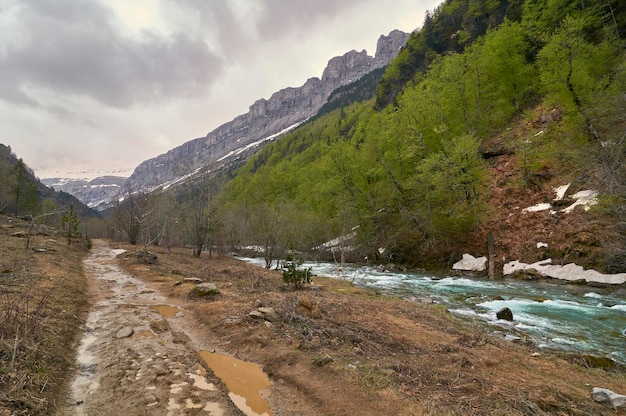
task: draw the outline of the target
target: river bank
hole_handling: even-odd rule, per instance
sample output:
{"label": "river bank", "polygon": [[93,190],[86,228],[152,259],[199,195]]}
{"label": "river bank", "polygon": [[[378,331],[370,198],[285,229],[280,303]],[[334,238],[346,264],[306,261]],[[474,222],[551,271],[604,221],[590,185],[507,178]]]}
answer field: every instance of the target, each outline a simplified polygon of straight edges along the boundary
{"label": "river bank", "polygon": [[[618,365],[626,366],[626,352],[624,348],[626,325],[626,286],[602,284],[602,287],[577,284],[564,280],[545,278],[529,280],[514,278],[489,279],[484,277],[455,275],[449,273],[413,272],[350,264],[340,266],[332,263],[309,262],[302,265],[316,275],[346,280],[358,286],[370,289],[382,294],[412,300],[433,302],[447,308],[456,318],[466,320],[474,324],[481,324],[486,331],[506,339],[535,344],[539,349],[583,355],[613,362]],[[497,319],[497,311],[507,307],[515,318],[511,321]],[[242,257],[244,261],[262,267],[264,263],[262,258]]]}
{"label": "river bank", "polygon": [[[604,415],[626,414],[623,409],[615,411],[591,399],[591,388],[600,386],[623,394],[626,390],[626,375],[622,369],[596,369],[585,359],[538,349],[536,345],[496,336],[425,299],[401,300],[378,290],[365,290],[348,281],[315,277],[313,285],[299,292],[285,286],[279,272],[266,270],[229,257],[193,257],[190,250],[150,247],[158,257],[156,264],[138,262],[136,246],[114,245],[123,254],[111,259],[104,272],[120,267],[129,275],[115,290],[112,277],[99,282],[104,295],[87,294],[82,262],[87,250],[77,243],[69,248],[64,240],[44,229],[34,235],[31,250],[23,250],[24,239],[10,236],[24,227],[14,224],[0,229],[4,236],[0,244],[4,311],[14,311],[17,300],[43,299],[38,308],[33,343],[23,337],[4,337],[2,345],[10,352],[0,358],[0,415],[79,414],[87,408],[83,387],[104,389],[100,407],[89,404],[89,414],[124,404],[128,414],[220,414],[239,414],[221,381],[199,357],[195,346],[211,346],[214,350],[260,366],[272,384],[263,393],[274,416],[374,414],[421,415],[547,415],[551,414]],[[90,386],[91,346],[113,359],[98,364],[113,376]],[[106,308],[93,308],[107,298],[118,305],[119,318],[88,318],[85,301],[90,299],[92,311],[102,315]],[[213,282],[221,292],[218,296],[203,300],[190,295],[197,282]],[[177,311],[172,318],[164,317],[162,311],[141,306],[140,297],[149,297],[150,302]],[[73,386],[70,377],[74,366],[87,377]],[[88,339],[79,346],[75,335],[81,327]],[[258,314],[260,308],[271,308],[276,315]],[[128,346],[121,352],[111,347],[114,343]],[[155,352],[169,344],[167,355]],[[183,397],[197,390],[200,397]],[[78,348],[78,363],[70,362],[76,357],[74,348]],[[102,331],[102,341],[91,342]]]}
{"label": "river bank", "polygon": [[[229,257],[209,258],[204,254],[197,260],[186,250],[151,248],[159,258],[156,265],[139,264],[131,246],[118,246],[131,251],[120,259],[121,266],[176,303],[192,316],[203,336],[219,350],[241,359],[259,364],[271,380],[268,398],[274,415],[340,415],[363,414],[433,415],[570,414],[616,414],[592,400],[590,395],[592,386],[604,387],[620,393],[626,391],[626,376],[621,369],[608,370],[590,367],[588,362],[548,351],[540,350],[534,345],[495,337],[450,313],[443,306],[393,298],[337,279],[315,278],[313,285],[302,291],[294,291],[283,283],[279,272],[265,270]],[[215,284],[221,293],[209,301],[190,297],[194,279]],[[276,315],[267,319],[254,312],[261,308],[272,308]]]}

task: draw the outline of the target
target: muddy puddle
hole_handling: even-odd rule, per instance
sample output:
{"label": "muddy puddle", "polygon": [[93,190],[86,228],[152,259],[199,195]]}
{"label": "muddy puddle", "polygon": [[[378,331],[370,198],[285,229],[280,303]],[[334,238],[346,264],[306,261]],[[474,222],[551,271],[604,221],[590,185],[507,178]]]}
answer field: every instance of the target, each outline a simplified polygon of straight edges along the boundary
{"label": "muddy puddle", "polygon": [[233,403],[247,416],[271,416],[272,414],[268,401],[261,396],[261,390],[268,388],[270,385],[269,377],[263,372],[259,366],[253,363],[242,361],[226,355],[207,351],[200,351],[199,354],[209,367],[222,381],[226,386],[229,391],[229,396]]}
{"label": "muddy puddle", "polygon": [[179,308],[168,305],[153,305],[151,308],[167,318],[173,318],[180,310]]}

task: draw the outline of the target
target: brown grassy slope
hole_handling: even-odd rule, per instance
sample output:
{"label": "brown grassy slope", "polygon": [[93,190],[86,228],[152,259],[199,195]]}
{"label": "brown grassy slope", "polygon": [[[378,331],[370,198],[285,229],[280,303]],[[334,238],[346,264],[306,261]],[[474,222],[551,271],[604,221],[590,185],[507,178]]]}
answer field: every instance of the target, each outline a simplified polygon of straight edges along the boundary
{"label": "brown grassy slope", "polygon": [[86,282],[83,274],[82,260],[87,252],[84,241],[74,241],[70,247],[57,230],[42,226],[34,226],[29,249],[25,248],[26,238],[11,235],[28,231],[28,222],[0,215],[0,414],[23,415],[54,414],[57,402],[66,391],[70,369],[73,365],[78,331],[86,316]]}
{"label": "brown grassy slope", "polygon": [[[490,209],[486,220],[477,230],[444,249],[451,257],[449,265],[464,253],[470,253],[476,256],[487,256],[487,234],[493,232],[498,269],[506,262],[519,260],[530,263],[549,258],[558,264],[575,263],[602,271],[610,254],[609,242],[619,240],[619,233],[614,224],[616,220],[597,209],[585,210],[578,206],[572,213],[551,214],[549,210],[537,212],[523,212],[524,208],[554,200],[556,194],[553,188],[570,183],[566,196],[570,203],[557,204],[554,209],[558,211],[573,202],[569,197],[580,190],[594,189],[601,184],[588,180],[590,159],[586,159],[584,138],[579,147],[566,143],[562,118],[558,109],[539,107],[526,116],[519,116],[502,135],[493,137],[484,144],[484,150],[500,155],[488,158],[486,162],[488,183],[486,191],[489,196]],[[548,248],[536,248],[539,242],[548,244]]]}
{"label": "brown grassy slope", "polygon": [[[172,302],[192,311],[205,342],[239,358],[260,363],[273,382],[270,398],[276,415],[306,414],[323,415],[391,414],[398,415],[603,415],[626,414],[626,410],[614,411],[594,402],[589,395],[593,386],[605,387],[621,393],[626,392],[626,378],[622,370],[609,371],[576,365],[556,354],[544,353],[534,356],[533,346],[512,343],[458,321],[441,307],[382,297],[334,279],[314,278],[316,286],[295,292],[285,287],[278,272],[272,272],[225,257],[209,259],[206,255],[195,259],[189,250],[152,248],[160,258],[157,265],[139,264],[133,252],[122,258],[122,266],[171,297]],[[188,297],[193,284],[183,282],[183,277],[193,277],[216,283],[222,294],[212,300],[199,300]],[[277,310],[280,319],[270,324],[246,315],[260,304]]]}

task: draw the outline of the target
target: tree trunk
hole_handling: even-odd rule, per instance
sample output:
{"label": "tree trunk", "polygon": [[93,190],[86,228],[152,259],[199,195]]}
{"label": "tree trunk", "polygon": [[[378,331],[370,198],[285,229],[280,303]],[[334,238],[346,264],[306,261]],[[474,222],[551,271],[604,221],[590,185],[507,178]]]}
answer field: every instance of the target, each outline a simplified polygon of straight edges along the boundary
{"label": "tree trunk", "polygon": [[488,275],[489,279],[495,279],[495,249],[494,244],[493,233],[494,232],[490,231],[487,236],[488,254]]}
{"label": "tree trunk", "polygon": [[577,93],[571,80],[572,75],[573,71],[573,54],[572,47],[568,46],[569,54],[568,58],[569,62],[569,71],[566,80],[566,85],[572,96],[575,106],[582,116],[585,124],[590,135],[597,143],[601,144],[601,141],[596,129],[592,121],[587,114],[581,101]]}

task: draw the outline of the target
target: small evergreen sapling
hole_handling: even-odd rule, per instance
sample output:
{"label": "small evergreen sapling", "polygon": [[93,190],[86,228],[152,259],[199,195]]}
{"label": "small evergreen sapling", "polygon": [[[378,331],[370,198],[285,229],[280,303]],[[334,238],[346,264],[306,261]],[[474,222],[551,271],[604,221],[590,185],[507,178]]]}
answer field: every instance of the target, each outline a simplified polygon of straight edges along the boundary
{"label": "small evergreen sapling", "polygon": [[69,208],[63,216],[62,219],[62,227],[64,234],[67,237],[68,247],[71,243],[71,238],[75,235],[79,234],[78,226],[79,228],[80,221],[76,212],[73,205],[70,205]]}

